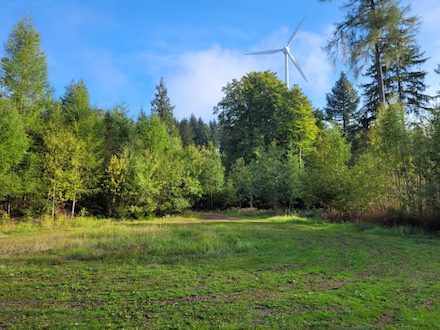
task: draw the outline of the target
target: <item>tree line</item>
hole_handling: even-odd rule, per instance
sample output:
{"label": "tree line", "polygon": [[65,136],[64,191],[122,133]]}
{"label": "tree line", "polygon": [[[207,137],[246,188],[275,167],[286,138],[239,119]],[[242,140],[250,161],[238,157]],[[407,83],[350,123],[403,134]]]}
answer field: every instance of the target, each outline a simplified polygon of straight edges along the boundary
{"label": "tree line", "polygon": [[207,123],[193,116],[176,121],[165,83],[162,79],[156,87],[150,114],[141,111],[137,118],[130,118],[123,103],[106,110],[92,108],[84,81],[70,82],[60,100],[55,100],[47,78],[46,58],[40,47],[39,35],[28,18],[18,22],[6,43],[0,69],[0,196],[3,213],[14,216],[35,217],[44,214],[87,214],[110,217],[138,217],[176,213],[188,208],[256,207],[284,211],[312,208],[322,209],[328,217],[339,219],[365,219],[439,227],[440,202],[440,114],[435,95],[426,95],[425,72],[420,67],[426,60],[416,41],[418,19],[410,14],[410,8],[390,0],[347,0],[343,5],[346,15],[337,25],[327,48],[330,55],[347,59],[355,74],[364,76],[361,95],[344,72],[326,96],[326,109],[315,109],[297,85],[289,89],[271,72],[252,72],[239,79],[234,79],[223,88],[224,95],[214,110],[219,120]]}
{"label": "tree line", "polygon": [[117,217],[138,217],[153,214],[161,215],[178,212],[195,205],[208,207],[213,205],[213,196],[222,184],[224,174],[218,149],[219,137],[217,122],[213,121],[207,124],[194,116],[177,122],[173,115],[173,111],[163,79],[156,87],[156,94],[151,103],[151,115],[146,115],[142,110],[136,119],[129,117],[125,105],[119,104],[108,110],[104,110],[92,107],[85,82],[81,80],[69,83],[59,101],[55,99],[48,80],[46,57],[40,46],[40,37],[29,18],[25,18],[18,23],[7,40],[0,68],[0,199],[3,213],[14,216],[37,217],[46,214],[56,215],[68,213],[72,216],[78,213]]}

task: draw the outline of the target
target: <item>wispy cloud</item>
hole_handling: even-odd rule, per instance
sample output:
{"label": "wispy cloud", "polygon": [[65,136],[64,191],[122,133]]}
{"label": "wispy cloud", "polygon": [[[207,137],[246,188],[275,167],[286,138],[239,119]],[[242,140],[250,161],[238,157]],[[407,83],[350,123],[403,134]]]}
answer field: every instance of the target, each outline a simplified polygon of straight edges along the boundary
{"label": "wispy cloud", "polygon": [[[248,72],[268,70],[275,71],[282,80],[284,76],[284,58],[282,54],[277,54],[266,56],[245,56],[242,51],[227,49],[217,45],[207,49],[192,51],[181,54],[175,58],[175,64],[167,82],[172,100],[176,105],[175,114],[179,119],[193,113],[205,119],[213,118],[213,108],[222,98],[222,88],[233,79],[239,79]],[[309,81],[309,85],[304,82],[294,67],[290,67],[290,77],[292,84],[299,84],[307,95],[313,100],[321,100],[326,91],[331,87],[332,68],[322,48],[327,39],[325,34],[321,35],[309,32],[299,32],[293,44],[292,51],[303,69]],[[261,43],[247,51],[281,48],[289,37],[289,31],[283,28],[262,39]],[[317,106],[322,106],[319,101]]]}
{"label": "wispy cloud", "polygon": [[175,114],[178,118],[188,116],[193,113],[206,119],[213,117],[213,108],[220,100],[222,96],[222,88],[229,81],[235,78],[239,78],[248,72],[254,70],[259,66],[255,59],[243,56],[240,52],[232,50],[223,49],[219,46],[215,46],[210,49],[185,53],[178,58],[178,66],[177,73],[171,76],[168,84],[171,97],[173,101],[176,105]]}

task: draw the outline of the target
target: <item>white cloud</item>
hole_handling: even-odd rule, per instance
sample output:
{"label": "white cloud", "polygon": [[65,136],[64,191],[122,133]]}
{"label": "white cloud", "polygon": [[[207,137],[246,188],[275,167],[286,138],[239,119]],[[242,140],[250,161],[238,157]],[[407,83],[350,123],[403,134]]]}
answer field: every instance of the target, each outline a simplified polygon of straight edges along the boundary
{"label": "white cloud", "polygon": [[234,78],[239,78],[248,72],[254,70],[258,66],[254,58],[246,57],[236,51],[223,49],[218,46],[215,46],[209,49],[185,53],[178,60],[178,73],[169,80],[168,86],[171,98],[174,104],[176,104],[175,115],[179,118],[188,116],[192,113],[205,119],[212,118],[213,107],[218,103],[222,96],[222,88],[228,82]]}
{"label": "white cloud", "polygon": [[[280,54],[261,56],[244,56],[242,51],[225,49],[217,45],[207,49],[187,52],[175,58],[175,66],[167,80],[167,84],[172,102],[176,105],[175,114],[178,118],[186,117],[193,113],[205,119],[213,118],[213,108],[222,98],[222,88],[234,78],[239,79],[248,72],[270,70],[276,72],[282,80],[284,76],[284,56]],[[299,84],[316,105],[322,106],[325,93],[331,86],[332,68],[322,48],[327,39],[325,34],[321,35],[309,32],[299,32],[291,48],[292,52],[301,66],[309,81],[309,85],[304,82],[294,67],[290,63],[290,78],[291,84]],[[262,40],[261,44],[248,50],[249,51],[280,48],[284,45],[289,36],[287,29],[280,29]]]}
{"label": "white cloud", "polygon": [[322,49],[325,45],[327,41],[326,35],[319,35],[308,32],[299,32],[297,46],[293,48],[293,53],[298,55],[296,56],[306,75],[309,81],[309,84],[305,84],[299,79],[299,75],[294,71],[294,75],[293,82],[300,84],[306,93],[316,102],[319,98],[323,98],[326,92],[331,88],[332,82],[332,78],[334,71],[331,64],[328,59],[327,54]]}

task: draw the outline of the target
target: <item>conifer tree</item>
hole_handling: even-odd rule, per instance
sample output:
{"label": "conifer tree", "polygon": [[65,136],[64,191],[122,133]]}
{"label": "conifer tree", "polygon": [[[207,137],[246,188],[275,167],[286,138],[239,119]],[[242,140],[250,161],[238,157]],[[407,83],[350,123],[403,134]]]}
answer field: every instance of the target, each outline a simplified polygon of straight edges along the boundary
{"label": "conifer tree", "polygon": [[11,33],[5,45],[5,54],[0,63],[0,93],[10,100],[14,109],[21,115],[25,130],[29,140],[28,151],[16,171],[22,182],[20,193],[16,191],[16,197],[23,197],[19,204],[20,211],[29,214],[35,212],[40,214],[43,209],[45,201],[44,197],[46,188],[42,180],[43,162],[43,150],[42,137],[44,128],[42,114],[52,103],[50,90],[47,75],[46,57],[40,46],[40,35],[35,29],[30,18],[27,17],[19,21]]}
{"label": "conifer tree", "polygon": [[113,155],[120,156],[125,147],[129,144],[131,138],[134,132],[134,123],[127,115],[127,107],[123,104],[115,105],[110,111],[105,111],[103,116],[104,134],[104,160],[107,165]]}
{"label": "conifer tree", "polygon": [[168,95],[168,91],[163,78],[161,78],[159,83],[156,87],[156,90],[154,98],[151,102],[151,113],[157,115],[166,125],[169,132],[175,134],[176,125],[173,113],[174,106],[171,105],[170,99]]}
{"label": "conifer tree", "polygon": [[[396,3],[394,10],[398,18],[397,22],[384,36],[384,45],[382,48],[382,55],[383,59],[382,68],[384,79],[385,96],[388,103],[398,100],[404,105],[407,112],[418,114],[423,109],[427,109],[430,98],[425,92],[426,88],[425,80],[426,72],[420,68],[427,60],[416,41],[415,37],[418,31],[419,22],[417,17],[409,15],[410,6],[400,7]],[[362,112],[365,119],[375,116],[380,103],[377,86],[374,81],[376,73],[375,65],[371,65],[364,75],[372,81],[363,85],[364,91],[365,104]]]}
{"label": "conifer tree", "polygon": [[186,118],[185,118],[180,121],[179,126],[179,131],[183,146],[188,146],[192,144],[194,144],[194,133],[191,125],[188,119]]}
{"label": "conifer tree", "polygon": [[332,38],[327,45],[327,51],[335,57],[340,50],[357,75],[361,72],[365,63],[371,59],[375,69],[375,82],[378,92],[380,104],[386,104],[383,69],[384,58],[383,57],[384,37],[398,22],[399,16],[392,0],[345,0],[343,7],[345,11],[345,16],[342,21],[337,24]]}
{"label": "conifer tree", "polygon": [[326,119],[332,121],[339,123],[342,127],[344,135],[347,135],[354,123],[353,122],[356,118],[356,112],[360,99],[351,83],[346,76],[344,72],[341,72],[340,77],[332,89],[331,93],[327,93],[326,97],[327,101],[327,105],[325,109],[326,113]]}
{"label": "conifer tree", "polygon": [[219,147],[219,128],[217,123],[215,120],[211,120],[208,125],[209,127],[209,141],[211,141],[215,147]]}
{"label": "conifer tree", "polygon": [[1,59],[0,72],[0,84],[4,90],[4,94],[11,100],[18,111],[22,114],[26,114],[32,124],[35,125],[33,121],[40,115],[42,110],[41,103],[49,97],[49,85],[47,75],[47,70],[46,57],[40,47],[40,35],[35,29],[30,18],[26,17],[18,22],[5,45],[5,56]]}

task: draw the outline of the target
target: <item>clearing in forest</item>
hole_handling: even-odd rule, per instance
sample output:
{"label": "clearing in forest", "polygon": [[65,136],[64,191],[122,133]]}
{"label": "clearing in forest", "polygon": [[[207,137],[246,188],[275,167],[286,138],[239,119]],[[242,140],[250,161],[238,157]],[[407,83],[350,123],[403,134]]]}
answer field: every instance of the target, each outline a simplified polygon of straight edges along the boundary
{"label": "clearing in forest", "polygon": [[402,326],[412,328],[436,328],[440,323],[440,238],[407,228],[384,228],[370,225],[336,224],[296,217],[248,217],[238,220],[233,217],[219,220],[203,217],[176,217],[139,221],[120,221],[81,219],[59,224],[47,222],[40,225],[2,225],[0,237],[0,327],[13,328],[185,328],[359,328],[380,328],[388,326]]}

